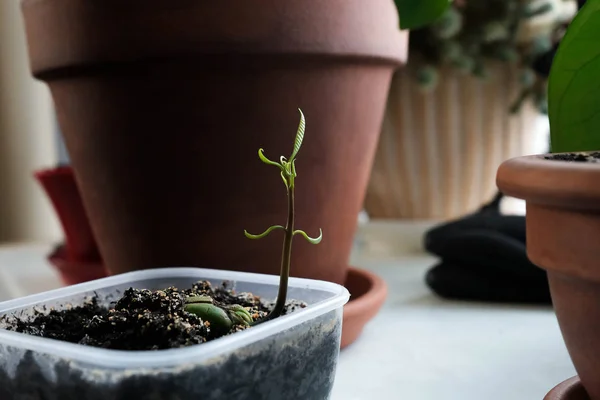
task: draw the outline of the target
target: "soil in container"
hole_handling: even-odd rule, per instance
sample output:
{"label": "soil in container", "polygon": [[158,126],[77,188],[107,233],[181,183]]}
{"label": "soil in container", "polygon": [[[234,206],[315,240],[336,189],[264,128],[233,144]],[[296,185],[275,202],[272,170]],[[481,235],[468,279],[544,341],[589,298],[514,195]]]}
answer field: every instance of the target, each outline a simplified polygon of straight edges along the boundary
{"label": "soil in container", "polygon": [[[201,281],[194,284],[191,288],[183,290],[173,287],[155,291],[130,288],[125,291],[119,299],[108,306],[103,306],[97,296],[88,298],[82,305],[63,305],[60,310],[42,310],[34,315],[22,317],[10,314],[0,317],[0,326],[5,329],[31,335],[101,348],[123,350],[158,350],[184,347],[202,343],[249,328],[248,324],[234,322],[228,327],[210,321],[186,310],[186,299],[201,297],[205,299],[210,297],[210,303],[225,308],[235,305],[243,307],[252,317],[253,321],[259,321],[267,316],[274,305],[250,293],[236,293],[228,282],[223,282],[221,286],[214,287],[207,281]],[[298,301],[288,301],[283,314],[306,307],[306,304]]]}
{"label": "soil in container", "polygon": [[557,154],[547,155],[544,158],[548,160],[564,161],[573,162],[592,162],[596,163],[600,162],[600,152],[593,152],[589,153],[561,153]]}

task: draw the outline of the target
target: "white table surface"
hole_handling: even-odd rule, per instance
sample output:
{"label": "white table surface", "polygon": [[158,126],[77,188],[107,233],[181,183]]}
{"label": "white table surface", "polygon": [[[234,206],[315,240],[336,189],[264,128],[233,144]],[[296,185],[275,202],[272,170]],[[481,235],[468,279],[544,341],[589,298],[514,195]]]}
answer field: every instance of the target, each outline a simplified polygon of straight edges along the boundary
{"label": "white table surface", "polygon": [[[415,251],[414,242],[406,248],[407,240],[381,244],[381,237],[390,237],[378,230],[379,234],[361,237],[367,245],[355,248],[353,264],[373,271],[385,279],[390,288],[388,298],[380,313],[368,324],[359,340],[341,352],[332,400],[382,400],[386,399],[419,400],[541,400],[554,385],[572,376],[575,372],[564,345],[552,309],[548,307],[497,305],[448,301],[435,297],[424,284],[424,273],[435,262],[434,258]],[[60,287],[57,273],[43,260],[50,247],[42,243],[10,246],[0,246],[0,301],[24,295]]]}

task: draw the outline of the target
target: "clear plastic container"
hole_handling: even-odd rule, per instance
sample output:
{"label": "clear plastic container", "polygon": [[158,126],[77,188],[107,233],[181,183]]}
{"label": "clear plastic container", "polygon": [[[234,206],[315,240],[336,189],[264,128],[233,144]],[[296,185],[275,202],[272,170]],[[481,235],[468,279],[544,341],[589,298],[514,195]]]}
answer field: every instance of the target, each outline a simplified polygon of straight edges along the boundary
{"label": "clear plastic container", "polygon": [[[144,399],[247,400],[315,400],[328,399],[333,385],[340,346],[343,306],[349,300],[349,293],[344,287],[328,282],[291,278],[289,285],[289,298],[306,302],[308,307],[255,327],[202,344],[185,348],[153,351],[125,351],[101,349],[22,334],[0,329],[0,399],[93,400]],[[60,308],[80,304],[84,298],[97,294],[102,301],[108,303],[129,287],[159,289],[171,286],[186,288],[200,280],[208,280],[217,285],[225,280],[234,282],[236,292],[251,292],[266,299],[275,299],[279,280],[277,276],[191,268],[166,268],[128,273],[0,303],[0,315],[11,313],[27,315],[41,306]]]}

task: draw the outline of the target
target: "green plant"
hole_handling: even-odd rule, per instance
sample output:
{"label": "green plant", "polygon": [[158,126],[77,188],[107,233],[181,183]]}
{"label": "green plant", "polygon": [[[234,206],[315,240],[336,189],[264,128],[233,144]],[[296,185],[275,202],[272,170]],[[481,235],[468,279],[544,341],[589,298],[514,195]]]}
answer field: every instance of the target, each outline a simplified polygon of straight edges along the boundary
{"label": "green plant", "polygon": [[303,141],[305,130],[305,117],[299,108],[300,116],[300,122],[298,127],[293,149],[291,155],[288,160],[282,155],[279,162],[275,162],[268,159],[263,153],[263,148],[259,149],[258,154],[261,161],[269,165],[275,166],[280,170],[280,174],[287,190],[288,206],[287,221],[286,226],[276,225],[270,227],[260,235],[253,235],[244,230],[245,236],[251,239],[259,239],[264,237],[276,229],[284,230],[284,235],[279,288],[278,294],[275,306],[265,320],[276,318],[283,312],[287,297],[288,283],[291,265],[291,257],[293,237],[298,234],[304,237],[309,243],[316,244],[320,243],[322,239],[322,230],[317,238],[310,238],[303,230],[295,230],[295,210],[294,201],[295,179],[297,176],[295,164],[296,157],[301,147]]}
{"label": "green plant", "polygon": [[552,152],[567,152],[600,150],[600,0],[588,0],[570,24],[554,58],[549,80],[549,112]]}
{"label": "green plant", "polygon": [[[546,77],[542,74],[536,73],[535,62],[552,48],[557,35],[562,26],[563,20],[557,17],[553,19],[553,24],[549,30],[543,31],[530,38],[521,37],[524,27],[532,18],[555,11],[557,2],[549,0],[542,2],[534,0],[456,0],[441,16],[426,26],[411,32],[410,41],[410,49],[411,59],[408,64],[414,71],[415,78],[423,90],[430,90],[436,87],[440,68],[449,67],[456,71],[483,79],[489,76],[488,62],[493,61],[514,65],[520,72],[521,93],[509,110],[516,113],[526,99],[532,99],[542,113],[547,111],[547,86]],[[556,10],[555,14],[563,14]]]}
{"label": "green plant", "polygon": [[421,27],[434,21],[442,15],[446,10],[451,1],[452,0],[394,0],[399,12],[400,24],[401,29],[413,29]]}
{"label": "green plant", "polygon": [[320,243],[322,239],[322,230],[317,238],[311,238],[303,230],[295,230],[295,209],[294,200],[295,180],[297,176],[295,164],[296,158],[303,142],[305,130],[305,118],[300,108],[300,121],[297,131],[291,156],[287,159],[282,155],[278,163],[270,160],[264,155],[262,147],[258,152],[259,159],[266,164],[275,166],[279,168],[281,177],[287,190],[288,206],[287,221],[286,226],[276,225],[270,227],[260,235],[253,235],[244,230],[245,236],[251,239],[259,239],[264,237],[275,230],[284,230],[284,236],[280,276],[280,281],[276,303],[272,311],[263,319],[255,321],[250,313],[243,307],[239,305],[226,305],[220,304],[209,296],[191,296],[186,299],[185,310],[198,316],[204,320],[208,321],[217,333],[223,334],[229,331],[234,324],[250,326],[276,318],[281,315],[285,308],[287,298],[288,284],[291,266],[291,258],[293,237],[298,234],[304,237],[309,243],[316,244]]}

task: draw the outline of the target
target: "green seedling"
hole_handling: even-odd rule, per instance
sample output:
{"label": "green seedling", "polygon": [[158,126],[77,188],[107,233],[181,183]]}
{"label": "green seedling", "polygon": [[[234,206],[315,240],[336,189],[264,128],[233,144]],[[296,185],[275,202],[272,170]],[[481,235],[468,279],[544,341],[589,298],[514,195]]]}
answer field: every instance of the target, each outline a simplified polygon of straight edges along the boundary
{"label": "green seedling", "polygon": [[[278,162],[271,161],[264,154],[261,148],[258,153],[260,160],[269,165],[275,166],[280,169],[280,174],[287,190],[288,200],[288,214],[286,226],[276,225],[269,228],[260,235],[253,235],[244,230],[246,237],[259,240],[275,230],[284,230],[285,234],[283,244],[279,290],[275,306],[271,313],[265,319],[255,322],[249,312],[240,305],[228,306],[217,304],[208,296],[194,296],[186,300],[185,310],[198,316],[209,323],[216,331],[227,332],[234,324],[251,325],[278,317],[282,314],[286,303],[290,270],[292,245],[293,237],[298,234],[302,236],[311,243],[316,244],[320,243],[322,239],[322,230],[317,238],[311,238],[303,231],[294,229],[295,216],[294,209],[294,194],[296,173],[295,160],[303,141],[305,129],[305,119],[303,113],[299,109],[301,118],[291,156],[287,159],[282,156]],[[400,16],[400,29],[415,29],[431,23],[443,16],[451,0],[394,0]]]}
{"label": "green seedling", "polygon": [[259,159],[266,164],[277,167],[280,171],[280,175],[287,190],[287,222],[285,226],[277,225],[272,226],[262,233],[257,235],[250,234],[245,230],[244,232],[245,236],[251,239],[258,239],[263,238],[275,230],[284,230],[284,235],[282,257],[281,264],[279,289],[276,303],[273,309],[266,318],[260,322],[269,320],[280,316],[284,310],[287,298],[288,283],[291,265],[292,244],[294,235],[302,235],[310,244],[317,244],[321,242],[322,238],[322,230],[320,230],[319,236],[315,238],[311,238],[303,230],[295,230],[295,205],[294,200],[295,180],[297,176],[295,164],[296,158],[303,142],[305,130],[305,117],[299,108],[300,116],[300,122],[297,131],[292,152],[288,160],[283,156],[280,157],[279,162],[271,161],[265,156],[262,147],[258,152]]}
{"label": "green seedling", "polygon": [[600,0],[587,0],[569,26],[560,44],[554,59],[549,79],[548,96],[549,113],[551,136],[551,152],[571,152],[600,150]]}
{"label": "green seedling", "polygon": [[274,230],[281,230],[285,232],[283,244],[279,289],[276,303],[272,311],[262,320],[254,321],[252,315],[241,305],[227,305],[219,304],[209,296],[191,296],[186,299],[185,310],[196,315],[205,321],[209,322],[211,327],[218,333],[225,334],[235,325],[252,325],[276,318],[282,314],[287,300],[288,284],[291,266],[292,243],[294,235],[302,235],[309,243],[318,244],[322,239],[322,233],[321,229],[318,237],[314,238],[309,237],[303,230],[294,230],[295,222],[294,191],[295,187],[295,180],[297,176],[295,162],[303,141],[305,130],[305,118],[300,108],[300,121],[295,138],[293,150],[289,159],[281,156],[278,162],[271,161],[265,156],[262,147],[258,152],[259,159],[266,164],[276,166],[280,171],[280,175],[287,190],[288,206],[287,221],[286,226],[276,225],[270,227],[263,233],[256,235],[251,234],[244,230],[245,237],[252,239],[259,239],[265,237]]}

